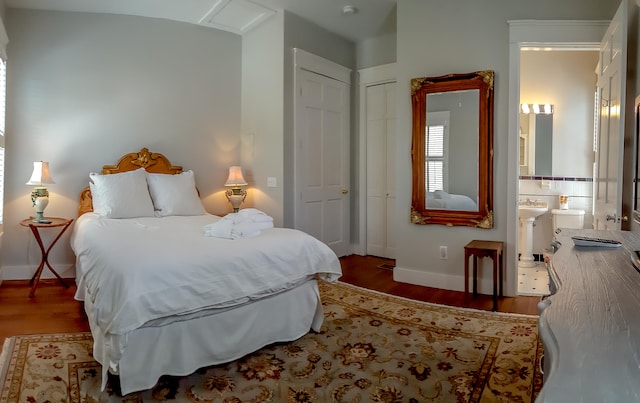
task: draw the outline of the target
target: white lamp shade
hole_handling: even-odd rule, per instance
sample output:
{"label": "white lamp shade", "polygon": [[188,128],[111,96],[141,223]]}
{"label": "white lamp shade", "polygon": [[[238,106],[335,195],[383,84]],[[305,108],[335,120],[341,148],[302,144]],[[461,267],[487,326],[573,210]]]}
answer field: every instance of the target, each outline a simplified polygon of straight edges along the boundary
{"label": "white lamp shade", "polygon": [[53,184],[55,183],[51,177],[49,170],[49,163],[42,161],[37,161],[33,163],[34,167],[30,180],[25,184],[30,185],[41,186],[44,184]]}
{"label": "white lamp shade", "polygon": [[240,166],[231,166],[229,169],[229,175],[227,180],[224,186],[233,187],[244,186],[248,184],[243,177],[242,170]]}

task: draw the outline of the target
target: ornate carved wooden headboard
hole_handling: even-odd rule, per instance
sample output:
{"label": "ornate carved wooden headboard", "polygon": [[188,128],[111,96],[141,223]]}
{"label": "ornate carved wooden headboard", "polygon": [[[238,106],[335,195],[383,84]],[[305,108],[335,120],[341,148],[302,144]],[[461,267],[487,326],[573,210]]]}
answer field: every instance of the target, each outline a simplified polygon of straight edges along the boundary
{"label": "ornate carved wooden headboard", "polygon": [[[100,174],[111,174],[125,172],[142,168],[151,173],[174,174],[179,174],[184,169],[180,166],[173,166],[169,160],[162,154],[149,152],[148,148],[143,148],[138,152],[130,153],[123,155],[115,165],[104,165]],[[89,185],[80,192],[80,197],[78,211],[78,217],[85,213],[93,211],[92,198]]]}

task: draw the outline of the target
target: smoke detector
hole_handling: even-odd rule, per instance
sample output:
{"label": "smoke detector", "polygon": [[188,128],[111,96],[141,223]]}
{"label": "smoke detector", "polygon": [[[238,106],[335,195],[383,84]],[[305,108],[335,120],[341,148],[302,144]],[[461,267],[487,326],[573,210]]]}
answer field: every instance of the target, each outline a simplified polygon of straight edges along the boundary
{"label": "smoke detector", "polygon": [[345,5],[342,11],[343,15],[352,15],[356,13],[357,11],[356,7],[355,7],[351,5]]}

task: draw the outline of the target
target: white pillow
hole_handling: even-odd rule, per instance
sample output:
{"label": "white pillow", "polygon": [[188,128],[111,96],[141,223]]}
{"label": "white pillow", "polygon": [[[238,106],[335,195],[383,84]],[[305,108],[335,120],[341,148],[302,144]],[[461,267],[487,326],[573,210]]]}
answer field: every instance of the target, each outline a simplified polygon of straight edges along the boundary
{"label": "white pillow", "polygon": [[147,180],[150,194],[155,208],[155,214],[160,217],[169,216],[181,216],[200,215],[207,214],[198,195],[195,185],[194,175],[192,171],[186,171],[179,174],[157,174],[147,173]]}
{"label": "white pillow", "polygon": [[114,174],[109,174],[103,175],[95,173],[90,173],[90,188],[92,196],[93,209],[95,213],[108,218],[128,218],[154,216],[154,211],[147,184],[145,169],[141,168],[137,170]]}
{"label": "white pillow", "polygon": [[446,192],[442,190],[436,190],[434,193],[434,197],[437,199],[447,199],[451,198],[451,195]]}

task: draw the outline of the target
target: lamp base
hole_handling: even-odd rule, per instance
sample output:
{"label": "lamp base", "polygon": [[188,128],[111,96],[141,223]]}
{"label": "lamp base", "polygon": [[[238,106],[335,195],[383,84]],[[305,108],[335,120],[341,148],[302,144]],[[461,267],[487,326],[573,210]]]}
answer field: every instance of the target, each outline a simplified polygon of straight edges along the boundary
{"label": "lamp base", "polygon": [[39,187],[34,189],[31,195],[31,199],[35,208],[36,212],[36,216],[33,220],[33,222],[45,222],[47,221],[44,216],[44,212],[49,202],[49,194],[46,188],[42,187]]}
{"label": "lamp base", "polygon": [[226,195],[233,208],[233,212],[236,213],[238,212],[241,205],[245,199],[247,194],[246,190],[239,188],[235,187],[226,191]]}
{"label": "lamp base", "polygon": [[36,216],[33,218],[32,222],[39,223],[46,222],[50,221],[45,219],[44,214],[43,212],[36,212]]}

